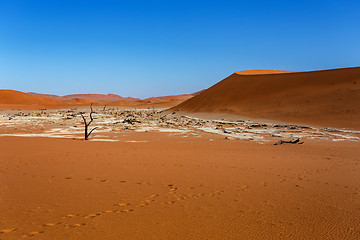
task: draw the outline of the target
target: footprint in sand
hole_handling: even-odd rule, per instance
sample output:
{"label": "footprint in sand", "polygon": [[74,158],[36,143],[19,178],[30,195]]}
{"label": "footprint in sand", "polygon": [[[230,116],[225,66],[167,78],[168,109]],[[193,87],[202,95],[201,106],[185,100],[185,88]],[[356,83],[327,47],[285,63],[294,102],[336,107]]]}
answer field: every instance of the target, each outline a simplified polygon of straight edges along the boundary
{"label": "footprint in sand", "polygon": [[130,205],[130,203],[121,203],[119,204],[115,204],[115,206],[120,206],[121,207]]}
{"label": "footprint in sand", "polygon": [[104,213],[112,213],[118,211],[116,210],[105,210]]}
{"label": "footprint in sand", "polygon": [[176,187],[172,184],[171,184],[166,185],[170,188],[169,191],[171,193],[175,193],[175,191],[179,188]]}
{"label": "footprint in sand", "polygon": [[76,217],[82,215],[80,214],[69,214],[63,217],[64,218],[71,218]]}
{"label": "footprint in sand", "polygon": [[94,178],[85,178],[85,180],[92,180]]}
{"label": "footprint in sand", "polygon": [[13,232],[17,230],[17,228],[8,228],[10,229],[6,229],[0,230],[0,233],[8,233]]}
{"label": "footprint in sand", "polygon": [[79,227],[87,225],[84,223],[75,223],[77,224],[68,225],[71,227]]}
{"label": "footprint in sand", "polygon": [[96,217],[96,214],[90,214],[84,217],[85,218],[92,218]]}
{"label": "footprint in sand", "polygon": [[103,214],[102,212],[97,212],[99,213],[90,214],[84,217],[85,218],[93,218],[99,216]]}
{"label": "footprint in sand", "polygon": [[186,199],[188,197],[184,196],[181,196],[176,199],[179,201],[181,201]]}
{"label": "footprint in sand", "polygon": [[119,211],[121,212],[131,212],[135,210],[132,209],[125,209],[123,210]]}
{"label": "footprint in sand", "polygon": [[199,193],[195,195],[194,198],[199,198],[204,196],[206,194],[204,193]]}
{"label": "footprint in sand", "polygon": [[24,234],[23,237],[32,237],[37,235],[42,234],[45,232],[43,231],[34,231],[27,234]]}
{"label": "footprint in sand", "polygon": [[250,187],[246,185],[244,185],[240,187],[240,190],[245,191]]}
{"label": "footprint in sand", "polygon": [[109,181],[105,179],[99,181],[103,183],[107,182]]}
{"label": "footprint in sand", "polygon": [[42,225],[45,227],[50,227],[58,225],[59,225],[63,222],[57,222],[53,223],[49,223]]}
{"label": "footprint in sand", "polygon": [[142,207],[147,205],[149,204],[141,203],[135,206],[136,207]]}
{"label": "footprint in sand", "polygon": [[65,177],[64,179],[68,180],[73,178],[71,177]]}
{"label": "footprint in sand", "polygon": [[221,195],[222,192],[225,192],[221,190],[218,190],[212,193],[208,194],[208,196],[213,197],[217,195]]}

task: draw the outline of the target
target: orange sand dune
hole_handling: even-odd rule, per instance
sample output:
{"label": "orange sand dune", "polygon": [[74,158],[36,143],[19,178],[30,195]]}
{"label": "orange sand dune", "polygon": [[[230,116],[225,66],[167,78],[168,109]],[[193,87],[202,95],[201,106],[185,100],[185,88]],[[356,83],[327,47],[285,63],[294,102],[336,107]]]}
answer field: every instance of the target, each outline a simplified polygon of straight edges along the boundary
{"label": "orange sand dune", "polygon": [[5,109],[15,108],[18,109],[30,109],[53,108],[58,108],[76,106],[82,106],[89,105],[92,103],[96,105],[101,105],[104,103],[94,100],[95,99],[76,98],[69,100],[57,100],[52,97],[36,96],[21,92],[12,90],[0,90],[0,108]]}
{"label": "orange sand dune", "polygon": [[51,107],[64,105],[65,104],[61,101],[46,97],[36,96],[32,96],[28,94],[21,92],[13,90],[0,90],[0,107],[3,108],[21,106],[25,105],[29,106],[38,107]]}
{"label": "orange sand dune", "polygon": [[73,98],[75,99],[67,100],[62,101],[65,102],[71,105],[77,104],[84,105],[88,105],[93,104],[97,105],[98,101],[93,99],[79,98]]}
{"label": "orange sand dune", "polygon": [[155,103],[167,101],[176,100],[186,100],[192,97],[197,95],[203,91],[204,90],[189,94],[172,95],[168,96],[152,97],[145,99],[142,101],[149,103]]}
{"label": "orange sand dune", "polygon": [[106,94],[108,95],[102,94],[73,94],[69,95],[61,96],[62,100],[68,100],[76,98],[81,98],[97,100],[102,101],[118,101],[122,100],[133,101],[139,100],[140,99],[132,98],[125,98],[121,96],[114,94]]}
{"label": "orange sand dune", "polygon": [[61,98],[63,97],[51,94],[43,94],[32,92],[27,92],[27,94],[34,96],[48,97],[54,99],[58,100],[62,100]]}
{"label": "orange sand dune", "polygon": [[243,70],[245,71],[240,71],[236,72],[237,74],[246,75],[257,75],[268,74],[272,74],[289,73],[293,73],[297,71],[292,71],[276,70]]}
{"label": "orange sand dune", "polygon": [[141,100],[137,98],[127,97],[126,98],[115,94],[106,94],[108,95],[102,94],[75,94],[60,96],[49,94],[43,94],[31,92],[28,92],[28,94],[35,96],[41,96],[48,97],[59,100],[63,100],[82,99],[89,99],[101,101],[122,101],[120,100],[134,101]]}
{"label": "orange sand dune", "polygon": [[93,105],[99,105],[97,106],[103,105],[119,107],[134,108],[170,108],[175,106],[179,104],[185,100],[180,99],[178,100],[174,99],[172,100],[168,100],[149,102],[143,100],[137,101],[128,101],[124,100],[115,102],[105,102],[99,103],[99,102]]}
{"label": "orange sand dune", "polygon": [[360,67],[351,68],[337,69],[319,71],[273,74],[251,75],[245,75],[237,73],[233,74],[196,96],[186,101],[171,109],[177,111],[220,113],[231,113],[253,118],[270,119],[292,122],[334,127],[355,128],[360,129]]}
{"label": "orange sand dune", "polygon": [[[187,94],[161,97],[157,98],[155,97],[150,100],[141,100],[129,97],[114,101],[106,100],[96,100],[96,98],[102,99],[107,96],[111,99],[113,94],[104,95],[100,94],[80,94],[81,97],[72,98],[79,95],[68,95],[60,97],[55,95],[31,93],[27,93],[11,90],[0,90],[0,109],[27,109],[58,108],[80,106],[86,106],[93,104],[96,106],[116,106],[130,108],[169,108],[177,105],[183,101],[193,96],[195,94]],[[114,99],[119,99],[117,94]],[[90,98],[85,98],[86,95]]]}

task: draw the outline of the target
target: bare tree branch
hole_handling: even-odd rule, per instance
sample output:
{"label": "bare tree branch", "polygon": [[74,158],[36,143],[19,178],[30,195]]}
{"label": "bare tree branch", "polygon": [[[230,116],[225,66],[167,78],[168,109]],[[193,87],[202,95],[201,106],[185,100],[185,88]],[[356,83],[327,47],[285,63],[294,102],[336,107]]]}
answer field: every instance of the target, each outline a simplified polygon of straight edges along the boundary
{"label": "bare tree branch", "polygon": [[90,132],[88,132],[88,128],[93,121],[94,120],[92,116],[92,113],[94,113],[92,106],[92,103],[90,106],[90,121],[87,123],[86,119],[81,111],[80,114],[82,116],[84,123],[84,139],[87,140],[88,140],[89,137],[92,132],[97,128],[99,127],[97,127],[93,128]]}
{"label": "bare tree branch", "polygon": [[91,102],[90,108],[91,110],[90,115],[90,119],[91,119],[89,123],[88,122],[88,126],[91,124],[93,120],[92,113],[94,113],[92,106],[92,104]]}
{"label": "bare tree branch", "polygon": [[88,136],[96,129],[99,127],[94,127],[88,134]]}
{"label": "bare tree branch", "polygon": [[80,111],[80,114],[82,117],[85,125],[87,125],[86,120],[82,113]]}

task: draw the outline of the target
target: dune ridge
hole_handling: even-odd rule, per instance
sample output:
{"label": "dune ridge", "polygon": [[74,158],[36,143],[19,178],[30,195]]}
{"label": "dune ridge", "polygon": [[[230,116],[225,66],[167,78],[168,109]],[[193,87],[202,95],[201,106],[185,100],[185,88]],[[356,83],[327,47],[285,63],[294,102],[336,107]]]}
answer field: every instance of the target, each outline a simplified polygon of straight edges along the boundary
{"label": "dune ridge", "polygon": [[218,113],[231,113],[254,118],[278,120],[297,123],[346,128],[355,128],[360,129],[360,67],[355,67],[351,68],[335,69],[306,72],[291,72],[287,73],[281,72],[269,74],[245,75],[238,72],[233,74],[207,89],[198,95],[172,108],[173,111]]}
{"label": "dune ridge", "polygon": [[61,106],[65,104],[62,101],[42,96],[32,96],[26,93],[20,92],[21,91],[9,90],[0,90],[0,107],[4,107],[7,105],[16,106],[20,106],[24,105],[36,107],[48,107]]}
{"label": "dune ridge", "polygon": [[242,70],[244,71],[240,71],[236,72],[236,74],[245,75],[255,75],[270,74],[274,74],[289,73],[300,72],[298,71],[293,71],[277,70]]}
{"label": "dune ridge", "polygon": [[152,97],[144,99],[143,101],[148,102],[159,102],[163,101],[180,100],[186,100],[192,97],[197,95],[203,91],[202,89],[201,91],[199,91],[189,94],[171,95],[168,96]]}
{"label": "dune ridge", "polygon": [[73,94],[61,96],[59,96],[51,94],[44,94],[32,92],[28,92],[29,95],[36,96],[42,96],[65,101],[63,100],[83,99],[90,99],[100,101],[119,101],[123,100],[132,101],[136,101],[140,100],[139,98],[125,97],[115,94]]}
{"label": "dune ridge", "polygon": [[167,108],[172,107],[190,98],[198,93],[174,95],[169,96],[153,97],[141,100],[137,98],[127,97],[125,98],[115,94],[74,94],[62,96],[47,94],[43,94],[30,92],[28,93],[12,90],[0,90],[0,109],[11,109],[15,108],[20,109],[31,109],[52,108],[52,109],[65,107],[82,106],[87,106],[91,104],[98,105],[102,105],[124,107],[146,108],[150,107]]}

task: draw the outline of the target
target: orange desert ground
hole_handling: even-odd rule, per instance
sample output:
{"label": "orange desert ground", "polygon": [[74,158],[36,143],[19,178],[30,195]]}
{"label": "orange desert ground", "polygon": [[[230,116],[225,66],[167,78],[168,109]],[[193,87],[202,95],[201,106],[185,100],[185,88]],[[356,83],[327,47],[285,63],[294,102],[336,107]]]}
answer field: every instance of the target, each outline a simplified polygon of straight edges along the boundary
{"label": "orange desert ground", "polygon": [[[152,98],[143,100],[112,95],[90,94],[86,95],[60,96],[4,90],[0,90],[0,239],[208,239],[360,239],[360,67],[307,72],[268,71],[264,70],[236,72],[208,89],[192,94]],[[91,134],[88,141],[84,141],[83,115],[89,124],[90,103],[94,103],[90,130],[97,127]]]}

